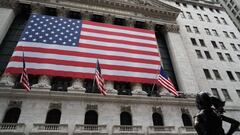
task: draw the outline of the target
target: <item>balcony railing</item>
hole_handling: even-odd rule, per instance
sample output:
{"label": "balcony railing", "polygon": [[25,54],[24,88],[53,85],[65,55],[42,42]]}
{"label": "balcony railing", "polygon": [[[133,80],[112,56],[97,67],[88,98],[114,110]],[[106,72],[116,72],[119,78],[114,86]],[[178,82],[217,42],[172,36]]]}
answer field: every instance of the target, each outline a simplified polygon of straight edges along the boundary
{"label": "balcony railing", "polygon": [[185,126],[183,127],[179,127],[178,130],[180,135],[197,135],[197,134],[193,126]]}
{"label": "balcony railing", "polygon": [[97,135],[97,134],[102,135],[106,135],[108,134],[107,130],[107,126],[105,125],[82,125],[78,124],[75,126],[74,133],[72,134],[77,135],[84,135],[91,134],[93,133]]}
{"label": "balcony railing", "polygon": [[20,123],[0,123],[0,134],[2,135],[6,134],[4,135],[13,134],[24,135],[25,125],[26,124]]}
{"label": "balcony railing", "polygon": [[68,135],[68,125],[66,124],[33,124],[33,128],[31,132],[30,131],[30,135],[42,135],[40,134],[49,135]]}
{"label": "balcony railing", "polygon": [[176,133],[175,128],[174,126],[149,126],[148,129],[148,135],[161,134],[163,135],[172,133]]}
{"label": "balcony railing", "polygon": [[117,125],[113,126],[113,132],[112,130],[113,134],[118,135],[118,134],[122,134],[126,135],[127,134],[135,134],[133,135],[138,134],[139,135],[143,134],[142,127],[143,126],[136,126],[122,125]]}

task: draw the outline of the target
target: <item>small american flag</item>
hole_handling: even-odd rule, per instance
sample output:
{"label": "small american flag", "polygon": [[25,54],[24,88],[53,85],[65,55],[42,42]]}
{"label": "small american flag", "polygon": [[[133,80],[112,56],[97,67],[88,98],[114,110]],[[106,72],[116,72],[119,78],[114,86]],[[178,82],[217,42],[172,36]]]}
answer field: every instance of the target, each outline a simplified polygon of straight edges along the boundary
{"label": "small american flag", "polygon": [[100,67],[99,60],[97,60],[96,67],[95,79],[98,87],[99,92],[104,95],[106,95],[106,90],[104,86],[104,80],[101,73],[101,68]]}
{"label": "small american flag", "polygon": [[29,80],[27,72],[27,69],[25,63],[24,56],[24,52],[23,54],[23,67],[21,76],[20,81],[20,82],[27,91],[30,92],[31,88],[30,83],[29,85]]}
{"label": "small american flag", "polygon": [[178,93],[175,88],[172,82],[168,76],[167,76],[162,67],[161,65],[160,70],[160,74],[158,76],[158,80],[159,84],[169,91],[176,96],[179,96]]}

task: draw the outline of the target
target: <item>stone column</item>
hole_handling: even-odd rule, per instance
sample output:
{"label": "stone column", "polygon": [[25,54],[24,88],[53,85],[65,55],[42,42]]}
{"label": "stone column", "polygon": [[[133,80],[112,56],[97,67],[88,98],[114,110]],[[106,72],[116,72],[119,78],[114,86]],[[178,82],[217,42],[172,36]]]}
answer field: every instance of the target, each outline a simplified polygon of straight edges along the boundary
{"label": "stone column", "polygon": [[134,27],[135,21],[131,18],[127,20],[126,21],[126,25],[130,27]]}
{"label": "stone column", "polygon": [[112,81],[105,81],[105,87],[107,91],[107,94],[112,94],[117,95],[118,91],[117,93],[117,90],[114,89],[114,82]]}
{"label": "stone column", "polygon": [[114,18],[116,18],[110,15],[106,15],[108,16],[105,16],[105,23],[113,24]]}
{"label": "stone column", "polygon": [[135,95],[147,95],[147,93],[146,92],[142,90],[142,86],[141,83],[132,83],[132,94]]}
{"label": "stone column", "polygon": [[193,70],[185,48],[181,36],[179,32],[179,26],[174,24],[170,25],[165,25],[165,29],[164,31],[165,37],[171,60],[172,60],[174,70],[176,77],[177,82],[179,87],[179,90],[185,93],[197,93],[199,90],[198,85],[195,79]]}
{"label": "stone column", "polygon": [[50,89],[51,87],[51,77],[50,77],[46,75],[41,75],[43,76],[40,76],[37,84],[32,85],[33,88],[37,88]]}
{"label": "stone column", "polygon": [[6,73],[5,73],[1,76],[0,81],[0,86],[6,86],[10,87],[14,86],[14,84],[16,80],[16,76],[12,74]]}
{"label": "stone column", "polygon": [[15,17],[15,11],[18,9],[14,6],[13,8],[11,4],[11,3],[5,1],[1,1],[0,6],[0,19],[1,17],[0,26],[0,44],[1,44],[7,32]]}
{"label": "stone column", "polygon": [[74,91],[78,92],[85,93],[86,89],[86,88],[83,87],[83,84],[84,80],[82,79],[77,78],[73,80],[72,85],[73,86],[68,87],[68,90],[69,92]]}
{"label": "stone column", "polygon": [[82,21],[83,20],[90,20],[91,18],[91,13],[90,13],[86,11],[85,12],[81,12]]}
{"label": "stone column", "polygon": [[38,4],[40,3],[34,3],[36,4],[31,4],[32,13],[39,14],[41,14],[43,12],[43,8],[42,5]]}

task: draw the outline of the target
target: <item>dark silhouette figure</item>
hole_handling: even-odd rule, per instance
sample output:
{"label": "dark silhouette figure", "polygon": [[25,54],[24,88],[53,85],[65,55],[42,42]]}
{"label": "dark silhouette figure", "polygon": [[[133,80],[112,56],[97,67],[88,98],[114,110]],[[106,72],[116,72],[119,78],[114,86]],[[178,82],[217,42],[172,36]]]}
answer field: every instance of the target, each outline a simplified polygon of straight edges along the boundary
{"label": "dark silhouette figure", "polygon": [[[224,107],[225,104],[226,103],[215,97],[210,97],[208,93],[204,92],[201,92],[197,94],[196,99],[196,103],[198,110],[199,108],[199,113],[193,118],[195,119],[194,126],[198,134],[198,135],[232,135],[237,129],[239,125],[239,122],[231,118],[224,116],[223,113],[225,112],[223,107]],[[222,123],[223,121],[227,122],[231,124],[231,126],[229,130],[226,134],[225,133],[222,127]]]}

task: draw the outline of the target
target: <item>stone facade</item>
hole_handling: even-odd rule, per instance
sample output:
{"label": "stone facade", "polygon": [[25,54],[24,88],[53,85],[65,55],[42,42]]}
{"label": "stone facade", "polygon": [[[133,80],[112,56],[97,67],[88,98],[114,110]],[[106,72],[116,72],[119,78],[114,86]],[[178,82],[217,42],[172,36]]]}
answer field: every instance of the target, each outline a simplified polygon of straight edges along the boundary
{"label": "stone facade", "polygon": [[[218,37],[204,35],[204,28],[220,30],[234,32],[239,39],[240,34],[227,15],[221,7],[200,1],[199,3],[184,1],[188,7],[178,6],[175,2],[183,2],[176,0],[78,0],[41,0],[37,1],[31,0],[14,0],[10,1],[2,0],[0,3],[0,16],[3,21],[0,22],[0,43],[2,42],[15,16],[18,12],[19,4],[26,4],[30,6],[33,13],[43,13],[45,7],[55,8],[58,16],[66,16],[71,11],[77,12],[81,13],[81,17],[86,20],[90,20],[93,14],[103,15],[105,23],[112,23],[114,18],[120,18],[125,19],[128,27],[133,27],[136,21],[140,21],[145,23],[147,29],[157,30],[157,26],[161,26],[161,30],[166,42],[181,96],[177,98],[163,92],[160,97],[148,97],[146,93],[142,90],[142,85],[137,83],[131,84],[133,96],[118,95],[111,81],[106,81],[107,96],[91,93],[85,93],[85,89],[83,83],[85,79],[74,78],[70,87],[67,88],[67,92],[51,91],[51,84],[50,82],[53,77],[42,75],[32,87],[32,91],[28,93],[21,89],[12,88],[16,80],[16,76],[9,74],[3,74],[0,80],[0,121],[4,121],[5,113],[12,108],[20,108],[21,112],[17,124],[9,124],[0,123],[0,133],[7,134],[11,133],[31,135],[44,134],[83,135],[87,134],[126,135],[130,134],[134,135],[141,134],[141,135],[168,134],[174,135],[181,134],[196,134],[192,126],[193,121],[193,117],[197,112],[194,99],[195,94],[201,90],[205,90],[212,93],[211,88],[223,89],[227,89],[233,101],[226,102],[226,115],[234,118],[240,121],[240,108],[239,104],[240,99],[236,93],[235,89],[240,89],[239,80],[235,81],[229,81],[226,74],[222,75],[222,80],[210,80],[206,79],[203,72],[203,68],[211,69],[217,69],[222,73],[227,70],[240,71],[239,67],[240,61],[237,57],[237,52],[233,51],[228,47],[229,54],[233,54],[234,63],[224,63],[218,60],[217,56],[212,54],[214,60],[201,59],[200,61],[196,56],[195,51],[197,48],[191,44],[190,38],[199,38],[204,39],[207,46],[201,51],[210,51],[211,53],[216,51],[210,45],[211,40],[223,41],[227,44],[232,43],[239,44],[237,40],[228,38],[224,38],[222,34]],[[229,25],[217,25],[213,23],[200,22],[195,14],[199,13],[209,15],[210,19],[216,16],[224,17]],[[57,124],[45,124],[47,115],[50,110],[60,110],[60,122]],[[97,125],[84,125],[85,121],[85,116],[87,111],[93,111],[98,113]],[[127,126],[121,125],[120,115],[125,111],[131,115],[132,124]],[[185,25],[196,26],[201,30],[201,35],[186,32]],[[163,125],[159,126],[154,126],[153,117],[154,112],[160,114],[163,120]],[[178,16],[181,11],[186,12],[190,12],[193,16],[194,20],[188,20]],[[191,8],[192,4],[203,6],[206,10],[202,11]],[[220,10],[221,14],[211,12],[206,9],[211,8]],[[189,116],[190,123],[186,124],[183,119],[183,115]],[[222,99],[224,99],[224,94],[219,92]],[[226,50],[222,50],[221,53],[226,53]],[[230,128],[225,123],[225,128]]]}

